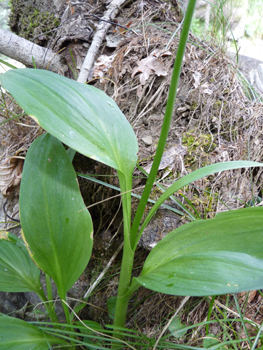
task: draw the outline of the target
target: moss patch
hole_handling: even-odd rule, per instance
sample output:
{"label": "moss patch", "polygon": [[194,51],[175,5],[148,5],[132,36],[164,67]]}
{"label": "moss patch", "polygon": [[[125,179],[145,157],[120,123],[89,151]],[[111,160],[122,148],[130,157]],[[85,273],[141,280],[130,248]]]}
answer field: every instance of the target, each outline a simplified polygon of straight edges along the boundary
{"label": "moss patch", "polygon": [[[37,36],[41,34],[51,30],[57,27],[60,23],[59,19],[52,13],[48,12],[41,12],[33,6],[32,2],[28,1],[23,4],[17,0],[11,0],[11,10],[9,18],[9,25],[12,31],[19,34],[19,35],[28,40],[32,40]],[[39,43],[47,40],[48,35],[49,37],[53,33],[48,33],[35,40],[35,43]]]}

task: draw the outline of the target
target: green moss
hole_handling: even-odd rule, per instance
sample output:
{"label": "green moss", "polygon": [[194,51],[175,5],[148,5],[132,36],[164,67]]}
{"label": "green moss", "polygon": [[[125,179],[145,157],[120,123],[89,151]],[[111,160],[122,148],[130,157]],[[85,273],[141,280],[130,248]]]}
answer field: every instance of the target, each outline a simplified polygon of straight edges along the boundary
{"label": "green moss", "polygon": [[195,110],[196,109],[198,104],[197,103],[196,101],[193,101],[191,105],[190,110]]}
{"label": "green moss", "polygon": [[212,152],[217,146],[213,141],[211,135],[204,134],[200,134],[198,137],[194,132],[187,132],[183,134],[182,142],[183,146],[187,147],[188,153],[192,154],[192,153],[198,149],[198,148],[202,150],[203,152],[208,153]]}
{"label": "green moss", "polygon": [[[28,40],[32,40],[38,35],[46,32],[51,30],[55,28],[60,24],[59,19],[55,17],[53,13],[45,12],[41,12],[31,5],[30,1],[22,3],[17,0],[11,0],[11,9],[9,19],[9,25],[12,31],[18,34]],[[47,36],[53,35],[52,33],[48,33]],[[34,42],[39,43],[39,39]]]}
{"label": "green moss", "polygon": [[149,198],[152,200],[157,201],[159,199],[163,192],[159,187],[155,186],[152,189],[151,193]]}
{"label": "green moss", "polygon": [[218,146],[213,140],[211,134],[199,134],[195,133],[196,129],[183,134],[182,141],[182,145],[187,148],[187,154],[185,157],[185,166],[195,170],[201,166],[205,166],[210,164],[209,158],[209,154]]}

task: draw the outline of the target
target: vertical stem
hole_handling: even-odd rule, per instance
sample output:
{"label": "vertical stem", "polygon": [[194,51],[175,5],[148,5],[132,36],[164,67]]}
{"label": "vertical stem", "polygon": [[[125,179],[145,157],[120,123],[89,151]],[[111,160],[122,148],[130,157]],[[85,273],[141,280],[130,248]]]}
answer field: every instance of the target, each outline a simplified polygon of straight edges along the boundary
{"label": "vertical stem", "polygon": [[171,83],[167,102],[164,120],[158,145],[150,174],[147,180],[141,200],[138,207],[132,227],[130,229],[131,211],[131,195],[129,191],[132,189],[131,178],[125,178],[122,173],[118,173],[122,195],[122,201],[124,224],[124,244],[123,255],[116,306],[115,311],[114,325],[120,327],[124,327],[128,305],[131,293],[129,293],[133,263],[135,248],[136,250],[136,238],[139,226],[156,176],[165,146],[173,113],[176,95],[184,53],[188,37],[191,21],[193,14],[196,0],[189,0],[188,7],[186,13],[176,57]]}
{"label": "vertical stem", "polygon": [[[66,293],[61,293],[61,295],[58,291],[62,305],[66,318],[68,324],[71,325],[72,325],[72,317],[71,319],[69,309],[67,303],[67,298]],[[75,346],[74,342],[71,341],[71,348],[69,349],[75,350]],[[75,339],[75,335],[70,335],[71,338]],[[74,328],[72,328],[72,331],[74,331]]]}
{"label": "vertical stem", "polygon": [[122,173],[118,173],[118,174],[122,196],[122,204],[124,223],[124,240],[123,255],[119,283],[117,299],[115,311],[114,324],[116,326],[123,327],[125,323],[126,316],[129,299],[130,298],[125,296],[125,295],[129,289],[131,281],[131,277],[133,265],[134,253],[131,248],[130,239],[131,211],[131,199],[132,177],[132,173],[130,178],[125,178]]}
{"label": "vertical stem", "polygon": [[120,327],[124,327],[125,323],[128,305],[130,297],[125,295],[129,289],[130,285],[134,254],[129,245],[124,243],[123,254],[120,277],[119,282],[118,292],[116,306],[115,310],[114,325]]}
{"label": "vertical stem", "polygon": [[122,195],[122,202],[124,222],[124,245],[123,254],[117,299],[114,322],[115,326],[123,327],[125,324],[127,309],[130,296],[129,290],[131,281],[131,276],[138,229],[156,176],[165,146],[173,113],[177,89],[179,81],[181,68],[186,45],[196,0],[189,0],[177,53],[171,82],[162,129],[152,168],[146,183],[143,194],[136,213],[133,224],[130,230],[131,210],[131,195],[129,191],[132,189],[131,179],[125,178],[123,174],[118,173]]}
{"label": "vertical stem", "polygon": [[51,282],[50,277],[49,275],[45,274],[46,281],[47,293],[47,299],[50,301],[49,304],[50,309],[54,309],[54,305],[53,298]]}
{"label": "vertical stem", "polygon": [[146,183],[134,220],[131,230],[131,246],[135,252],[136,246],[136,240],[137,234],[144,211],[153,185],[155,180],[164,150],[173,114],[177,90],[180,77],[181,68],[186,45],[190,28],[192,18],[194,11],[196,0],[189,0],[187,10],[185,16],[175,61],[167,102],[165,114],[161,132],[160,137],[151,170]]}
{"label": "vertical stem", "polygon": [[66,318],[67,323],[70,325],[72,324],[72,321],[70,316],[69,309],[67,305],[67,298],[65,293],[63,296],[63,297],[59,294],[61,301],[62,305]]}
{"label": "vertical stem", "polygon": [[58,321],[58,319],[52,302],[52,304],[51,306],[49,302],[46,301],[48,301],[44,292],[43,289],[40,289],[38,293],[36,293],[39,297],[40,299],[43,303],[45,307],[48,312],[50,318],[53,323],[57,323]]}

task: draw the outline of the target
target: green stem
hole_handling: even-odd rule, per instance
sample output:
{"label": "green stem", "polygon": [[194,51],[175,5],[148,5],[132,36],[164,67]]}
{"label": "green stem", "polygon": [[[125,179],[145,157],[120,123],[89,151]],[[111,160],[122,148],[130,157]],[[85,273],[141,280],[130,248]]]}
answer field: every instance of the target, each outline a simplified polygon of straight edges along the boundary
{"label": "green stem", "polygon": [[46,282],[47,294],[47,298],[50,302],[50,306],[53,307],[54,307],[53,304],[53,298],[52,289],[50,277],[49,275],[45,274]]}
{"label": "green stem", "polygon": [[145,208],[153,186],[159,167],[166,143],[171,122],[175,103],[176,96],[184,54],[189,32],[192,18],[194,11],[196,0],[189,0],[189,2],[185,16],[184,22],[180,39],[176,56],[172,77],[167,101],[165,114],[161,132],[160,137],[155,156],[152,167],[143,192],[142,197],[137,210],[133,223],[131,230],[131,246],[135,252],[136,246],[136,242],[137,234]]}
{"label": "green stem", "polygon": [[67,323],[70,325],[72,324],[72,320],[71,319],[69,309],[67,305],[67,299],[65,294],[63,298],[62,299],[60,295],[60,297],[62,305],[66,318]]}
{"label": "green stem", "polygon": [[122,173],[118,173],[122,197],[122,203],[124,223],[124,243],[123,256],[119,284],[114,321],[114,325],[120,327],[124,327],[129,300],[132,292],[138,288],[139,286],[133,283],[131,285],[131,276],[135,251],[137,244],[137,234],[142,217],[158,171],[159,166],[165,146],[173,113],[176,95],[184,53],[186,45],[192,17],[196,0],[189,0],[181,36],[178,48],[172,77],[163,124],[159,141],[151,171],[147,180],[142,197],[139,204],[131,230],[130,231],[131,209],[131,182],[129,178],[125,178]]}
{"label": "green stem", "polygon": [[129,299],[126,295],[130,287],[132,270],[133,267],[134,253],[131,247],[130,240],[130,234],[131,212],[131,200],[132,176],[129,178],[125,178],[122,173],[118,173],[118,174],[122,196],[122,204],[124,223],[124,240],[123,255],[119,283],[117,299],[115,311],[114,325],[120,327],[124,327]]}
{"label": "green stem", "polygon": [[118,292],[116,306],[115,310],[114,325],[120,327],[124,327],[125,323],[128,305],[130,296],[127,292],[129,290],[131,278],[132,269],[133,265],[134,253],[130,248],[130,246],[124,243],[123,254],[120,277],[119,282]]}
{"label": "green stem", "polygon": [[[66,318],[68,324],[71,325],[72,325],[72,318],[71,320],[69,309],[67,303],[67,298],[66,293],[61,293],[61,294],[58,292],[59,295],[61,300],[62,305]],[[75,350],[75,345],[73,341],[71,343],[71,349],[74,350]],[[69,336],[73,339],[75,339],[75,335],[71,335]],[[74,328],[71,329],[74,331]]]}
{"label": "green stem", "polygon": [[46,297],[46,296],[42,288],[37,292],[36,293],[40,299],[43,303],[45,307],[48,312],[50,318],[53,323],[58,323],[58,319],[54,308],[53,302],[50,303]]}

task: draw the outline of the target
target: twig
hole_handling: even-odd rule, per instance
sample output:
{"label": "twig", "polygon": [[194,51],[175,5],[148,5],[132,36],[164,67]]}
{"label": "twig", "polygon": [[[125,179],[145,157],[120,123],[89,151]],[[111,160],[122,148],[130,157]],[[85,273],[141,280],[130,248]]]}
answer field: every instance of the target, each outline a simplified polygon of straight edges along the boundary
{"label": "twig", "polygon": [[20,220],[14,218],[15,215],[18,214],[19,210],[18,209],[15,213],[14,212],[12,217],[8,215],[6,205],[7,207],[8,199],[6,199],[6,201],[4,203],[3,207],[3,211],[7,218],[13,221],[21,223],[20,222]]}
{"label": "twig", "polygon": [[123,243],[121,243],[121,244],[117,249],[113,255],[103,271],[101,273],[94,283],[93,283],[85,294],[83,298],[86,299],[87,299],[92,292],[102,279],[107,271],[110,267],[112,263],[115,259],[121,250],[123,246]]}
{"label": "twig", "polygon": [[189,300],[190,296],[186,296],[181,303],[179,307],[175,313],[165,326],[159,336],[153,348],[153,350],[156,350],[156,348],[161,338],[168,328],[175,317],[180,311],[188,300]]}
{"label": "twig", "polygon": [[124,344],[130,348],[134,350],[136,350],[135,348],[128,343],[120,339],[109,335],[101,332],[97,331],[94,329],[90,327],[82,321],[76,313],[69,305],[66,301],[62,299],[61,301],[65,304],[78,320],[84,327],[93,332],[104,337],[106,337],[110,339],[116,340]]}
{"label": "twig", "polygon": [[95,59],[103,41],[104,40],[108,30],[112,24],[104,21],[111,21],[115,18],[119,11],[120,6],[127,0],[113,0],[108,7],[108,8],[101,20],[98,26],[98,28],[94,35],[93,40],[91,44],[82,66],[78,79],[78,83],[79,82],[85,83],[88,78],[91,69],[92,69]]}
{"label": "twig", "polygon": [[[213,302],[218,306],[224,309],[230,313],[240,318],[240,315],[238,313],[231,309],[227,307],[223,304],[216,300]],[[244,317],[244,319],[255,325],[259,329],[261,325],[252,320],[248,318]],[[211,299],[211,297],[208,298]]]}

